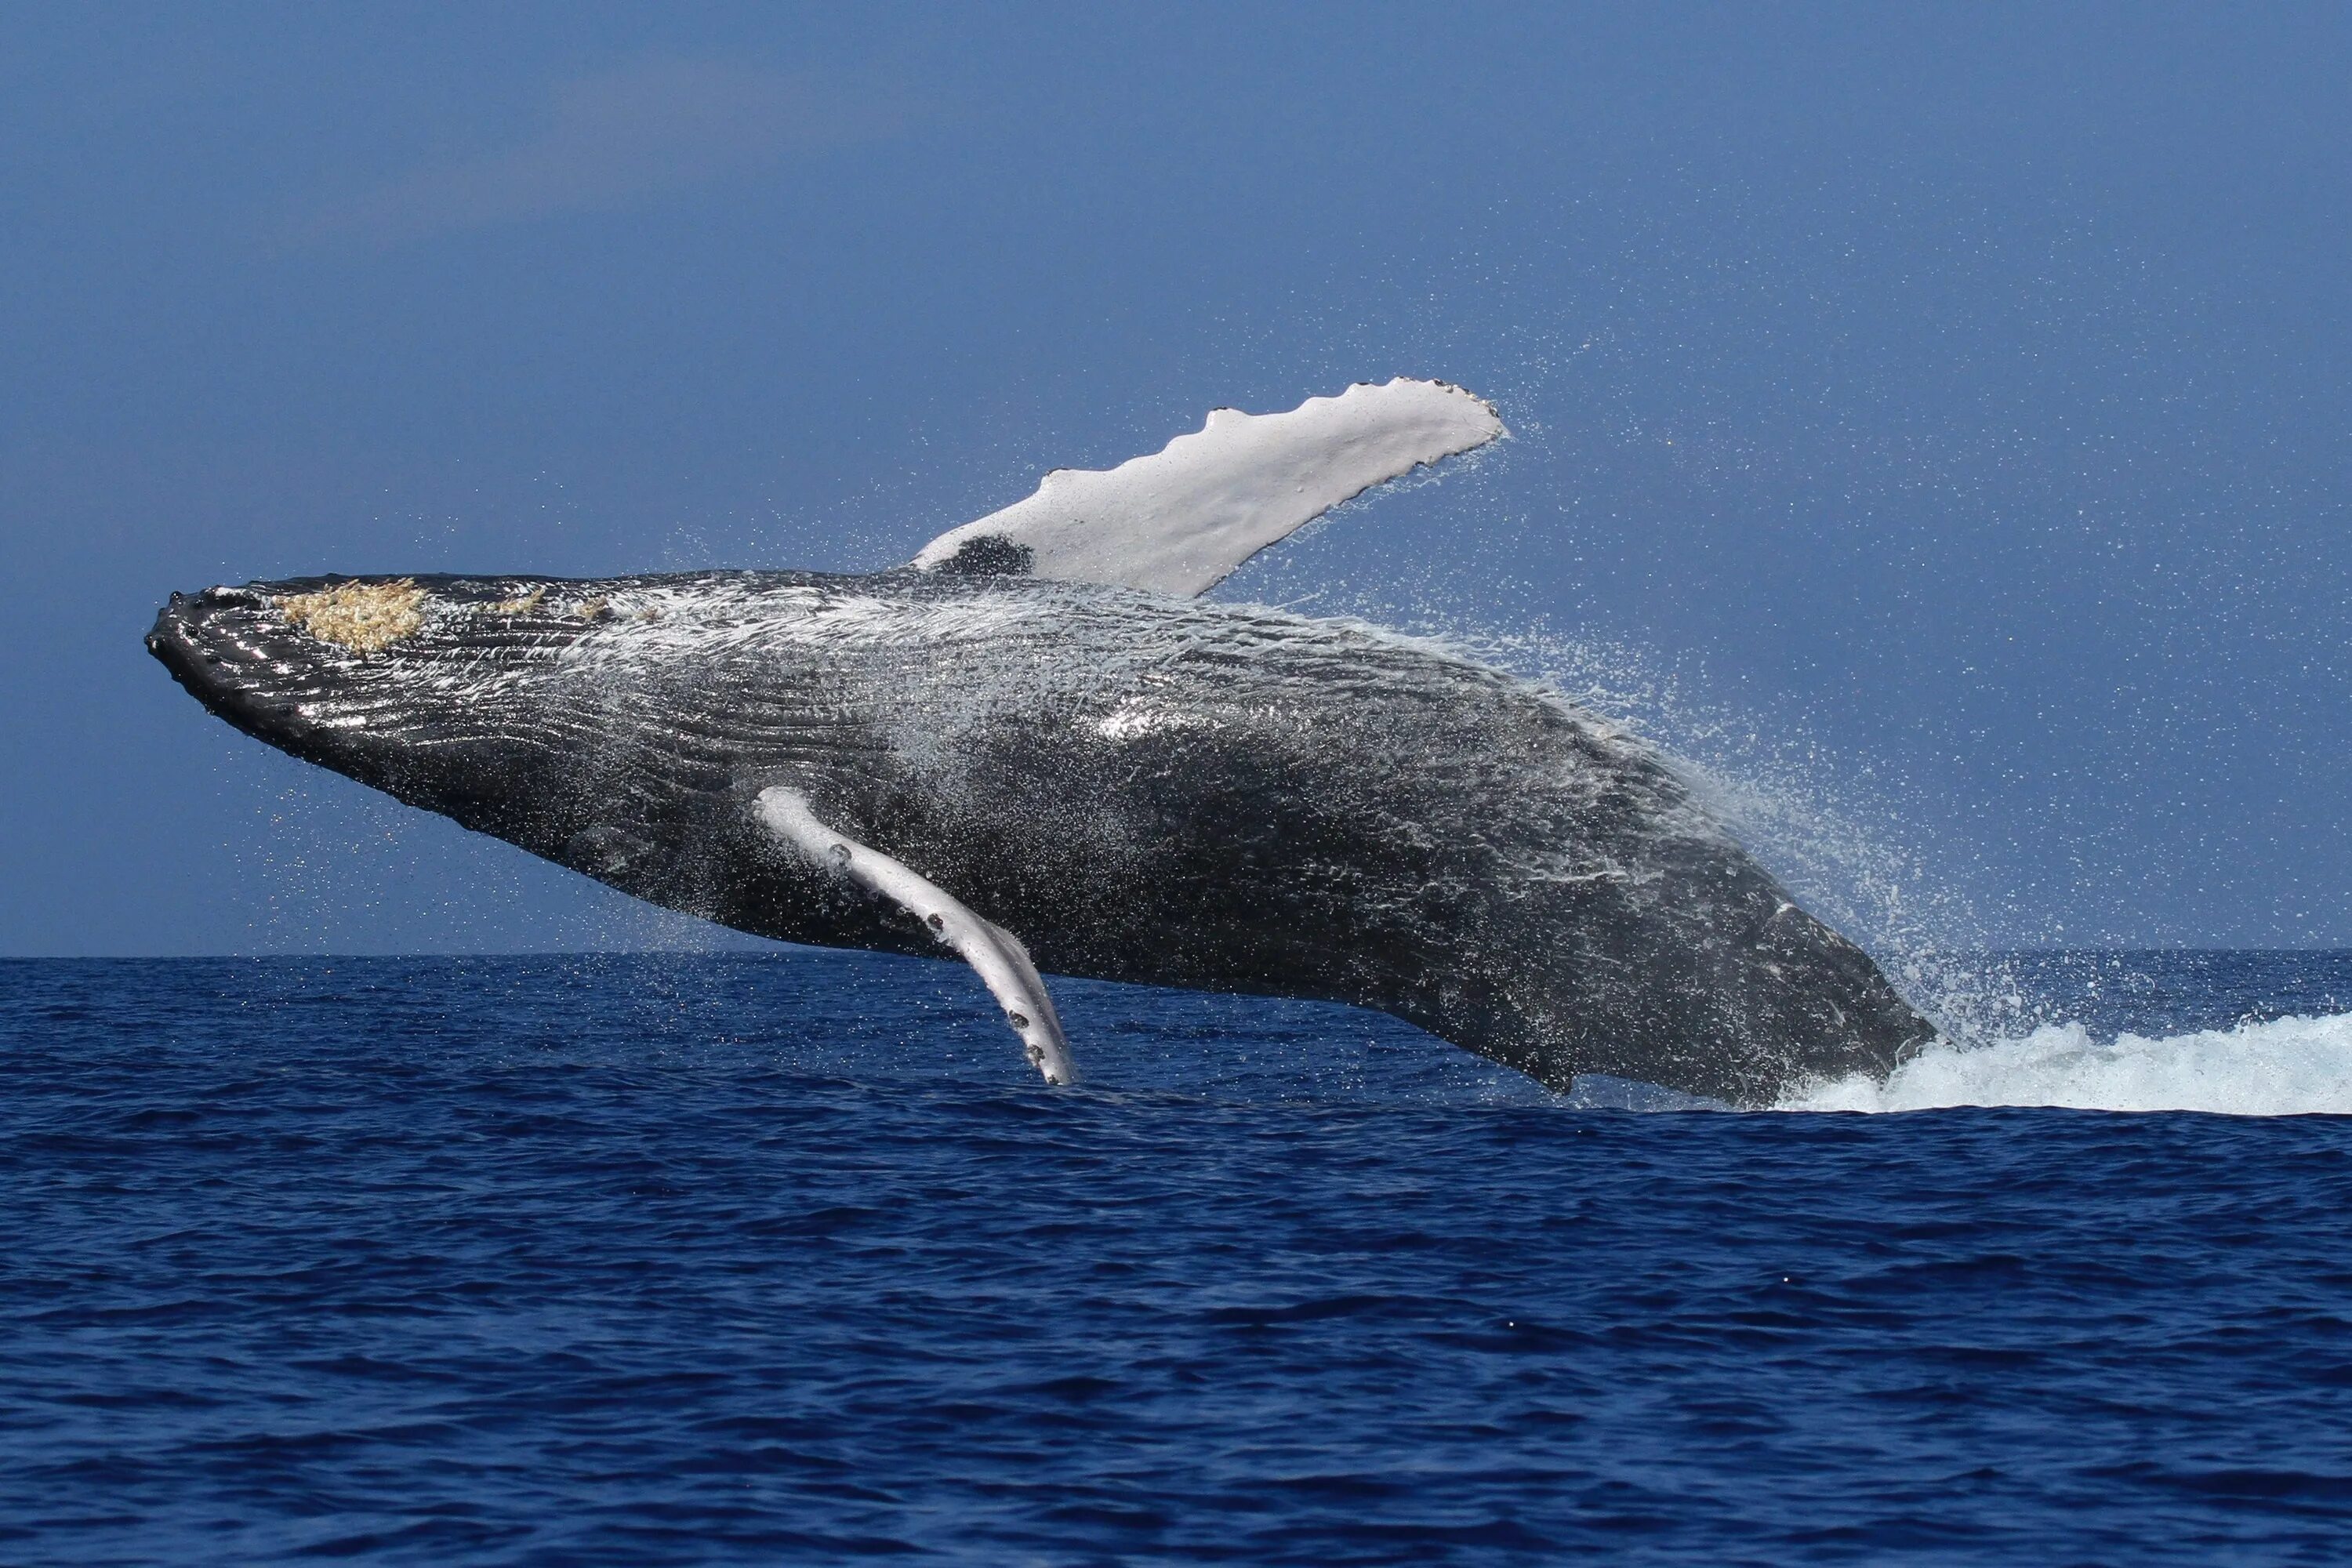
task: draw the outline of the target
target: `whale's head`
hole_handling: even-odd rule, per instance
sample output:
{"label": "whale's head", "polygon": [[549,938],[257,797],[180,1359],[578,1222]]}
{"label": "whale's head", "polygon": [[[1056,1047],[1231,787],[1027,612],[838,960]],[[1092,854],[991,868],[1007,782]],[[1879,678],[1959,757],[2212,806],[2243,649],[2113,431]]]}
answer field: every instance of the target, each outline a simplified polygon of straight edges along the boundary
{"label": "whale's head", "polygon": [[478,700],[536,662],[558,656],[570,639],[561,616],[535,614],[544,602],[501,582],[383,577],[322,577],[220,586],[171,596],[146,638],[146,647],[206,710],[282,751],[376,782],[401,772],[415,750],[475,739],[467,717]]}
{"label": "whale's head", "polygon": [[[707,572],[585,580],[492,576],[318,577],[230,585],[172,595],[145,640],[150,650],[206,710],[268,745],[658,903],[792,940],[889,941],[858,903],[800,880],[753,811],[762,790],[788,784],[842,821],[872,830],[876,811],[932,811],[940,792],[908,786],[910,771],[960,754],[949,729],[987,730],[994,711],[973,689],[992,690],[1012,709],[1022,777],[1041,777],[1032,752],[1039,627],[1060,601],[1104,591],[963,574]],[[989,682],[959,659],[1009,659],[1026,679]]]}
{"label": "whale's head", "polygon": [[[636,745],[667,731],[640,720],[690,697],[694,659],[664,656],[707,595],[692,579],[630,579],[604,582],[499,577],[308,577],[173,594],[145,640],[151,652],[210,711],[271,746],[542,853],[559,853],[600,812],[600,797]],[[791,595],[767,595],[761,608],[772,623],[789,609]]]}
{"label": "whale's head", "polygon": [[547,762],[541,739],[525,745],[498,696],[535,663],[559,657],[570,639],[558,617],[532,615],[520,594],[511,594],[513,615],[499,614],[503,583],[392,577],[326,577],[226,585],[171,596],[146,638],[146,647],[206,710],[257,740],[430,809],[478,822],[501,782]]}
{"label": "whale's head", "polygon": [[975,594],[1006,610],[1024,599],[969,578],[710,571],[593,580],[493,576],[315,577],[223,586],[172,596],[147,637],[147,647],[206,709],[264,743],[637,892],[657,863],[673,867],[742,828],[758,789],[784,778],[808,788],[835,778],[853,792],[868,781],[878,744],[839,668],[876,650],[909,649],[882,709],[903,709],[924,680],[948,681],[931,657],[945,626],[985,642],[995,623],[969,605]]}

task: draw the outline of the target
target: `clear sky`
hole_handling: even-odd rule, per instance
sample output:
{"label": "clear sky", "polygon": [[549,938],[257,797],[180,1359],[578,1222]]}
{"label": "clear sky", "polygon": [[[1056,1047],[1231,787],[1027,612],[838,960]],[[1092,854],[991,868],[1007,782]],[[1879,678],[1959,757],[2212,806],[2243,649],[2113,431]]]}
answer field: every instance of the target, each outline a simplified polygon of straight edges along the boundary
{"label": "clear sky", "polygon": [[504,949],[679,941],[681,923],[277,755],[202,713],[140,646],[169,590],[315,571],[504,570],[588,574],[707,564],[875,568],[1022,494],[1051,466],[1104,466],[1160,445],[1218,404],[1264,410],[1396,373],[1448,377],[1495,397],[1519,437],[1468,475],[1360,507],[1223,592],[1498,633],[1548,627],[1551,666],[1675,698],[1646,708],[1698,753],[1799,786],[1907,857],[1906,898],[1962,897],[1988,941],[2352,944],[2352,7],[1315,5],[6,6],[0,17],[0,953]]}

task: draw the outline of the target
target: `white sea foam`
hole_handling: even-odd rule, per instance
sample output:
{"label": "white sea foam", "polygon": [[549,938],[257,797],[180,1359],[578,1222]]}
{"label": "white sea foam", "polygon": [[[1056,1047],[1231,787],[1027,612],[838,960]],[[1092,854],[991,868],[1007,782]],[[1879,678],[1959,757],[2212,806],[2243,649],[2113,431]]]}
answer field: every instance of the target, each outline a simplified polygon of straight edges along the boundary
{"label": "white sea foam", "polygon": [[2098,1042],[2080,1025],[2043,1026],[2024,1037],[1971,1048],[1939,1044],[1901,1068],[1883,1085],[1857,1077],[1813,1088],[1782,1103],[1780,1110],[1896,1111],[1965,1106],[2039,1106],[2126,1111],[2186,1110],[2254,1116],[2352,1112],[2352,1014],[2294,1017],[2155,1038],[2126,1033],[2110,1043]]}

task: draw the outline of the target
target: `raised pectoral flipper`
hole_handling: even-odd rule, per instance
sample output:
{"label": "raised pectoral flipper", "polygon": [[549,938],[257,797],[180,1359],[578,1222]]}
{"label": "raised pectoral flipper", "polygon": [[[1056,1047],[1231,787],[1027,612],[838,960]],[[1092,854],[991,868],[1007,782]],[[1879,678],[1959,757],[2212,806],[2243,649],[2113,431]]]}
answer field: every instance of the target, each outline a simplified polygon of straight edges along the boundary
{"label": "raised pectoral flipper", "polygon": [[1204,593],[1254,554],[1369,489],[1502,437],[1501,420],[1486,402],[1449,384],[1398,378],[1383,384],[1359,384],[1338,396],[1313,398],[1290,412],[1255,416],[1223,408],[1210,415],[1202,431],[1176,437],[1165,448],[1103,471],[1056,469],[1028,499],[944,533],[926,546],[910,563],[922,572],[1001,573],[1134,587],[1189,597]]}
{"label": "raised pectoral flipper", "polygon": [[754,809],[763,826],[816,867],[844,878],[907,909],[977,971],[1024,1041],[1028,1058],[1050,1084],[1070,1084],[1076,1077],[1065,1037],[1044,983],[1023,944],[1011,933],[992,923],[900,861],[845,837],[819,821],[800,791],[772,786],[759,795]]}

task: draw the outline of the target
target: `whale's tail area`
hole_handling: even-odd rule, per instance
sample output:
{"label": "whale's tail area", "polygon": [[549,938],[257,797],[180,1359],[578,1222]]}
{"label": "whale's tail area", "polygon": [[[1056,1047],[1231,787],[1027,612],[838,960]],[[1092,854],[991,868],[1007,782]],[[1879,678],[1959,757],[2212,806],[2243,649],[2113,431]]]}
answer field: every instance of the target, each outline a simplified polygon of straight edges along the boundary
{"label": "whale's tail area", "polygon": [[1254,416],[1229,408],[1214,410],[1200,431],[1176,437],[1163,449],[1106,470],[1055,469],[1028,499],[942,534],[919,552],[911,564],[925,572],[1001,573],[1134,587],[1192,598],[1215,585],[1246,560],[1334,507],[1420,467],[1484,446],[1507,433],[1491,404],[1450,383],[1398,378],[1383,384],[1360,384],[1336,396],[1313,398],[1286,413]]}

